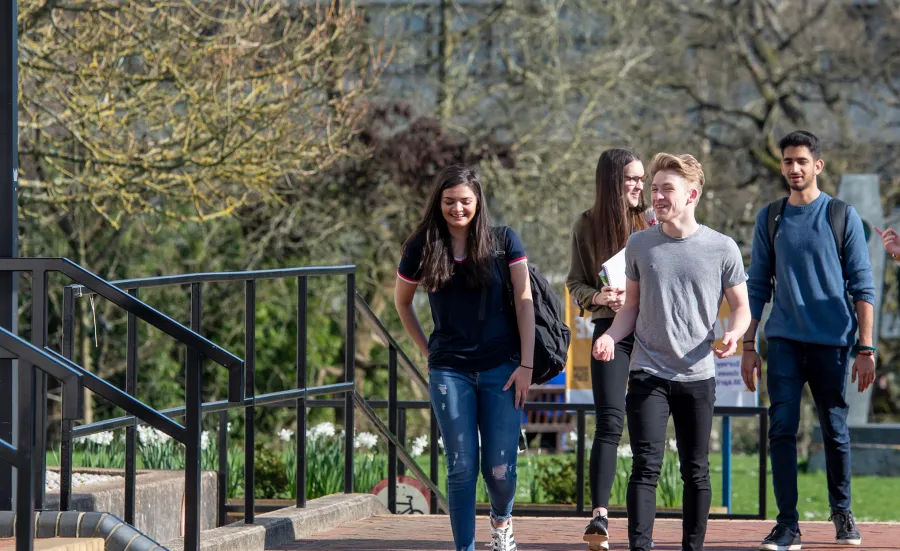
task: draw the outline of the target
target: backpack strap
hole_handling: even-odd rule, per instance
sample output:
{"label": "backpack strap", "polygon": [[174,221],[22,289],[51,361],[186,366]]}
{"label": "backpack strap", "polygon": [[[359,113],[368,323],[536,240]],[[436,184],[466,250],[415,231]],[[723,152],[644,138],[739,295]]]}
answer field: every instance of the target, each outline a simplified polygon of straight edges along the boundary
{"label": "backpack strap", "polygon": [[775,262],[776,258],[775,251],[775,237],[780,224],[788,201],[787,197],[769,203],[767,211],[767,227],[769,240],[771,273],[770,279],[772,284],[773,295],[774,294],[775,284]]}
{"label": "backpack strap", "polygon": [[845,235],[847,223],[848,211],[848,204],[840,199],[832,198],[828,206],[828,213],[830,225],[832,230],[842,268],[844,267],[845,251]]}
{"label": "backpack strap", "polygon": [[[508,226],[500,226],[502,227],[492,228],[492,233],[494,249],[493,261],[497,266],[500,273],[504,295],[511,300],[511,275],[508,263],[506,259],[506,252],[505,248]],[[486,306],[489,289],[486,288],[482,290],[479,309],[479,321],[484,322],[486,315]]]}

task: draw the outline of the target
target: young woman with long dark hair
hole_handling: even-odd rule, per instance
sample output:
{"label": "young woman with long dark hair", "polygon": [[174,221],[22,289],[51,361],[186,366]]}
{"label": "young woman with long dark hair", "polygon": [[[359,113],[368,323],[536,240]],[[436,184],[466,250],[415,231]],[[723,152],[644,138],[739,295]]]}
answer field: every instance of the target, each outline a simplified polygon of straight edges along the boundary
{"label": "young woman with long dark hair", "polygon": [[[593,344],[611,326],[616,313],[624,304],[625,290],[602,285],[599,275],[603,264],[625,247],[628,237],[634,232],[646,229],[651,218],[643,195],[644,167],[637,155],[625,149],[609,149],[602,153],[598,162],[595,179],[595,197],[593,207],[577,217],[572,230],[570,268],[566,283],[570,294],[584,310],[591,312],[594,325]],[[617,451],[623,430],[625,413],[625,391],[634,336],[629,336],[617,344],[615,359],[606,362],[591,358],[591,374],[593,395],[596,412],[596,426],[590,458],[589,482],[594,517],[585,530],[584,540],[589,542],[591,549],[608,549],[608,504],[617,466]]]}
{"label": "young woman with long dark hair", "polygon": [[[526,256],[519,238],[511,228],[503,232],[493,230],[479,175],[469,167],[454,165],[439,172],[422,221],[404,245],[395,288],[395,305],[405,329],[428,360],[431,400],[442,435],[447,460],[449,513],[456,551],[475,551],[475,499],[479,462],[491,503],[492,551],[514,551],[516,547],[510,518],[516,489],[516,462],[522,412],[533,371],[534,313]],[[413,308],[413,296],[420,285],[428,294],[435,329],[428,338]],[[504,250],[514,291],[514,313],[509,305],[494,251]]]}

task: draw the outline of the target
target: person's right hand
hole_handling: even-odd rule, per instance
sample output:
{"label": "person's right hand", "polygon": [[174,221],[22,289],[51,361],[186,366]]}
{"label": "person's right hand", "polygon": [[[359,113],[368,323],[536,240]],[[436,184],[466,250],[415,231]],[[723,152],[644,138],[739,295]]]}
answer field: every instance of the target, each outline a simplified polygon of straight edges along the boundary
{"label": "person's right hand", "polygon": [[900,256],[900,235],[893,229],[882,230],[877,227],[874,227],[875,230],[883,240],[883,245],[887,253],[894,257]]}
{"label": "person's right hand", "polygon": [[595,359],[606,362],[611,361],[614,357],[615,342],[608,334],[604,333],[595,341],[592,353]]}
{"label": "person's right hand", "polygon": [[622,300],[624,303],[624,289],[616,288],[608,286],[605,286],[601,288],[600,292],[594,295],[593,301],[595,305],[606,306],[611,306],[611,303],[615,303],[619,294],[622,294]]}
{"label": "person's right hand", "polygon": [[744,382],[748,389],[752,392],[756,392],[756,382],[761,378],[761,360],[760,356],[757,352],[745,350],[742,355],[741,366],[741,375]]}

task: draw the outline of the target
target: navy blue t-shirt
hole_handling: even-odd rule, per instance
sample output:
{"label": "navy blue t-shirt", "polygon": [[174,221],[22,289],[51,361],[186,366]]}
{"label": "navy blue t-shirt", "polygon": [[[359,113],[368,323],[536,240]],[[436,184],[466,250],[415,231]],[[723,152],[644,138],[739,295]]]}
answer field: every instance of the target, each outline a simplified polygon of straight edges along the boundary
{"label": "navy blue t-shirt", "polygon": [[[455,270],[448,284],[439,291],[428,293],[435,328],[429,339],[429,367],[451,369],[468,372],[487,371],[520,356],[520,347],[515,315],[504,308],[505,296],[501,276],[496,262],[492,262],[492,279],[487,298],[485,320],[481,323],[478,318],[483,290],[472,287],[466,282],[465,270]],[[418,284],[421,277],[421,262],[425,239],[423,234],[414,237],[405,248],[398,269],[399,277],[409,283]],[[515,231],[510,228],[506,231],[505,253],[510,266],[527,261],[523,245]],[[467,259],[456,259],[456,265],[462,265]]]}

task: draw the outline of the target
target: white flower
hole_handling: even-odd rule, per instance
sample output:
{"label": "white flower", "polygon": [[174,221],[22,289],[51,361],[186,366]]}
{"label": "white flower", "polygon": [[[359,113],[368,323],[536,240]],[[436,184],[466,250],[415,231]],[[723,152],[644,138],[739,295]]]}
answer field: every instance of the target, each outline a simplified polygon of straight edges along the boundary
{"label": "white flower", "polygon": [[333,423],[328,422],[324,422],[318,424],[307,431],[307,438],[313,441],[317,440],[323,436],[330,437],[335,436],[336,432]]}
{"label": "white flower", "polygon": [[444,449],[444,444],[441,436],[440,438],[439,436],[438,440],[438,444],[441,449]]}
{"label": "white flower", "polygon": [[415,457],[421,456],[424,452],[428,445],[428,435],[421,435],[414,440],[411,451],[412,456]]}
{"label": "white flower", "polygon": [[226,432],[230,432],[232,427],[232,423],[231,422],[227,422],[226,427]]}
{"label": "white flower", "polygon": [[209,442],[209,431],[203,431],[201,434],[201,450],[205,450],[208,448]]}
{"label": "white flower", "polygon": [[668,442],[668,447],[670,451],[677,452],[677,443],[675,439],[669,439]]}
{"label": "white flower", "polygon": [[157,429],[153,429],[157,436],[157,437],[159,444],[164,444],[170,440],[171,438],[169,435]]}
{"label": "white flower", "polygon": [[144,446],[155,446],[162,445],[169,441],[172,438],[167,434],[154,428],[147,426],[140,425],[137,427],[140,443]]}
{"label": "white flower", "polygon": [[289,442],[294,435],[294,431],[290,429],[285,428],[280,430],[278,434],[280,439],[285,442]]}
{"label": "white flower", "polygon": [[571,431],[568,435],[569,440],[573,442],[577,442],[578,440],[578,435],[576,431]]}
{"label": "white flower", "polygon": [[619,457],[628,458],[633,456],[632,451],[630,447],[631,446],[624,445],[617,447],[617,456]]}
{"label": "white flower", "polygon": [[99,433],[93,434],[87,436],[86,439],[90,442],[100,446],[109,446],[112,442],[114,438],[113,432],[108,431]]}
{"label": "white flower", "polygon": [[363,432],[357,435],[354,443],[354,447],[357,448],[362,447],[366,449],[370,449],[375,447],[378,442],[378,437],[374,434],[366,432]]}
{"label": "white flower", "polygon": [[85,444],[87,441],[87,437],[77,437],[74,439],[74,443],[79,444]]}

